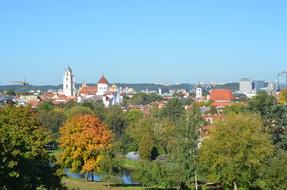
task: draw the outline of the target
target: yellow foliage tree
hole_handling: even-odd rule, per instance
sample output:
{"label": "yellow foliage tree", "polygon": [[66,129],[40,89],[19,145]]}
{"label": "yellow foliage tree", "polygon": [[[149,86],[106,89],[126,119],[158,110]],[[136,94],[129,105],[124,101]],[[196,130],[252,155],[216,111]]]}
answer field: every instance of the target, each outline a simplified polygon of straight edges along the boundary
{"label": "yellow foliage tree", "polygon": [[61,137],[60,138],[60,147],[63,149],[63,153],[61,154],[60,161],[63,166],[70,169],[71,172],[79,172],[87,174],[90,172],[93,172],[99,170],[99,164],[102,158],[102,151],[110,146],[111,138],[111,133],[109,129],[103,124],[102,124],[98,118],[92,115],[81,115],[72,118],[68,120],[60,130]]}
{"label": "yellow foliage tree", "polygon": [[287,89],[285,89],[281,91],[279,97],[279,103],[282,104],[286,104],[287,102]]}

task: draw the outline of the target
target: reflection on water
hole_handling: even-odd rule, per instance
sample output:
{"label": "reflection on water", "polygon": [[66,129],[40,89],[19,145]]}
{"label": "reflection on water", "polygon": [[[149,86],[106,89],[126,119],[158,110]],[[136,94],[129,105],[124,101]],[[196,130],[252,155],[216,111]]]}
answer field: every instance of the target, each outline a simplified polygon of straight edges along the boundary
{"label": "reflection on water", "polygon": [[[123,170],[121,174],[122,175],[120,175],[116,177],[122,184],[127,185],[132,185],[139,184],[134,181],[133,180],[130,171],[126,170]],[[80,173],[72,173],[67,169],[65,169],[65,171],[68,177],[76,179],[85,179],[85,175]],[[94,173],[94,181],[97,182],[104,181],[106,176],[105,175],[97,174],[99,173]],[[92,177],[91,173],[88,177],[88,180],[91,181],[92,181]]]}

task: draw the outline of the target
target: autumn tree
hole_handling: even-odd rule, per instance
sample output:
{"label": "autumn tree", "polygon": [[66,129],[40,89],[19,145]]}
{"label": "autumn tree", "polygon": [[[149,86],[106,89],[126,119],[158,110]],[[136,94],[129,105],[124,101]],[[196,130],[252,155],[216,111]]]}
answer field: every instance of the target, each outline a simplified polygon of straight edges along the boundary
{"label": "autumn tree", "polygon": [[262,131],[263,125],[259,117],[253,114],[232,114],[226,116],[223,121],[219,121],[216,125],[215,131],[212,131],[209,138],[204,140],[199,155],[199,162],[201,170],[201,174],[206,177],[210,181],[220,183],[227,189],[248,189],[252,187],[260,177],[261,170],[265,166],[266,162],[273,154],[274,148],[270,140],[270,136],[266,133]]}
{"label": "autumn tree", "polygon": [[281,90],[279,97],[279,103],[282,104],[286,104],[287,102],[287,89],[283,89],[285,90]]}
{"label": "autumn tree", "polygon": [[0,108],[0,177],[0,189],[11,190],[15,189],[30,190],[36,190],[39,186],[43,189],[61,189],[60,176],[57,175],[57,169],[55,165],[51,166],[51,160],[47,152],[44,147],[49,141],[46,135],[47,134],[43,127],[37,122],[37,114],[29,107],[15,107],[11,106],[7,107]]}
{"label": "autumn tree", "polygon": [[110,146],[111,137],[111,133],[106,126],[101,123],[98,118],[92,115],[79,115],[68,120],[60,130],[61,137],[60,138],[60,146],[63,150],[60,161],[65,168],[69,168],[73,172],[80,172],[85,174],[89,174],[89,172],[93,172],[99,170],[99,163],[103,157],[102,152],[105,149]]}

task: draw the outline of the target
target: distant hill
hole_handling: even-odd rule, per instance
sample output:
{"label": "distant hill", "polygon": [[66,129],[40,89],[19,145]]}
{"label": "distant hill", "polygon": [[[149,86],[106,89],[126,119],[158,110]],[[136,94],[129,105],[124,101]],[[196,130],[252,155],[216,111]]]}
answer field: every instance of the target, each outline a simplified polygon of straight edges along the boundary
{"label": "distant hill", "polygon": [[227,84],[218,85],[217,84],[215,88],[217,89],[221,88],[222,89],[231,89],[233,92],[238,91],[239,91],[239,83],[225,83]]}
{"label": "distant hill", "polygon": [[147,90],[152,91],[159,91],[157,90],[162,89],[163,93],[165,91],[174,90],[183,89],[190,90],[194,87],[193,86],[192,84],[184,84],[166,85],[159,84],[147,83],[131,84],[127,83],[117,83],[116,85],[123,88],[127,87],[135,89],[137,91]]}
{"label": "distant hill", "polygon": [[[192,84],[183,84],[169,85],[165,85],[149,83],[140,83],[136,84],[126,83],[117,83],[115,84],[119,87],[126,88],[124,87],[132,88],[137,91],[149,90],[150,91],[158,91],[160,87],[160,90],[161,88],[163,92],[171,90],[175,90],[182,89],[190,90],[194,87],[193,86]],[[43,91],[54,90],[62,89],[62,85],[41,85],[43,86],[37,85],[30,85],[26,87],[25,87],[22,85],[3,85],[5,86],[0,86],[0,91],[13,90],[17,92],[21,92],[35,90],[33,91],[39,90]],[[81,85],[82,84],[76,84],[76,88],[78,89]],[[95,84],[89,83],[88,85],[97,85]]]}
{"label": "distant hill", "polygon": [[[175,90],[184,89],[188,91],[192,90],[193,89],[195,85],[186,83],[169,85],[156,84],[152,83],[139,83],[135,84],[129,83],[117,83],[115,84],[119,87],[126,88],[124,87],[132,88],[137,91],[142,91],[146,90],[159,92],[157,91],[162,88],[162,92],[167,92],[170,90]],[[57,90],[62,89],[62,85],[30,85],[26,87],[22,85],[3,85],[5,86],[0,86],[0,91],[13,90],[16,92],[22,92],[34,90],[34,91],[39,90],[44,91],[53,90]],[[230,89],[233,91],[238,91],[239,89],[239,83],[227,83],[222,85],[218,85],[214,88],[219,88]],[[79,89],[81,85],[82,84],[76,84],[76,88]],[[90,83],[87,85],[95,85],[97,84]]]}
{"label": "distant hill", "polygon": [[62,88],[62,85],[48,85],[38,86],[30,85],[26,87],[25,87],[22,85],[3,85],[5,86],[0,86],[0,90],[3,91],[10,90],[14,90],[16,92],[22,92],[34,90],[34,91],[38,90],[45,91],[52,90],[56,90]]}

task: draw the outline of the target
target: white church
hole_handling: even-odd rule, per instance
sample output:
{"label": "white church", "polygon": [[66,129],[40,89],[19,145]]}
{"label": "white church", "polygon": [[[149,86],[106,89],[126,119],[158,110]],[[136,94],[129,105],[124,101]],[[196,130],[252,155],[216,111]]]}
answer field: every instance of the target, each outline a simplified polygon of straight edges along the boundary
{"label": "white church", "polygon": [[116,85],[110,85],[108,81],[105,77],[106,76],[102,76],[98,82],[97,85],[93,85],[89,86],[86,84],[82,84],[78,92],[76,91],[75,84],[75,78],[70,67],[68,67],[65,71],[64,75],[63,88],[63,94],[68,97],[77,97],[77,102],[80,103],[87,101],[102,101],[106,107],[108,107],[112,105],[117,105],[122,103],[123,99],[121,95],[120,89],[117,88]]}

